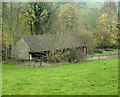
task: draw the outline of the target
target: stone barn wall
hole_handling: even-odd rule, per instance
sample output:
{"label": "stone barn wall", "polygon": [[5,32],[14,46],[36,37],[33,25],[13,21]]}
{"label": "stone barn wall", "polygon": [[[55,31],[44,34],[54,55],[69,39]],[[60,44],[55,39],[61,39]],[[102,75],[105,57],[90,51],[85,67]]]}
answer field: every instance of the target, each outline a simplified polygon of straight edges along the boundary
{"label": "stone barn wall", "polygon": [[29,47],[24,40],[24,39],[21,38],[12,49],[12,55],[13,59],[22,60],[29,60],[29,54],[30,48]]}

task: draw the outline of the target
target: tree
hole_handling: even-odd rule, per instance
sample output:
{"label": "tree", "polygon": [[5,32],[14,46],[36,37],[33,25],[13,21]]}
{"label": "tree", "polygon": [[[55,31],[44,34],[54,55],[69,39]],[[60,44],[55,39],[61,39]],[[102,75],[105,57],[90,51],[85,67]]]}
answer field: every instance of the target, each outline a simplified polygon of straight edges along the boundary
{"label": "tree", "polygon": [[79,32],[80,26],[81,28],[80,14],[80,10],[76,7],[71,4],[72,3],[68,3],[64,5],[61,9],[56,15],[55,20],[54,18],[54,23],[52,25],[52,29],[53,31],[52,32],[60,33],[73,32]]}
{"label": "tree", "polygon": [[95,9],[89,9],[87,13],[82,14],[83,22],[87,30],[91,31],[89,32],[94,32],[95,28],[96,30],[97,20],[100,14],[100,11],[99,10],[94,8]]}
{"label": "tree", "polygon": [[86,44],[88,49],[87,48],[88,52],[88,53],[92,52],[96,46],[94,38],[93,33],[87,30],[85,24],[84,26],[84,21],[82,19],[82,15],[79,9],[72,4],[70,3],[66,3],[61,9],[60,11],[56,13],[53,24],[52,25],[51,32],[56,33],[68,33],[70,32],[77,33],[82,41]]}
{"label": "tree", "polygon": [[[118,3],[118,21],[117,28],[120,29],[120,0]],[[118,30],[118,47],[120,47],[120,30]]]}
{"label": "tree", "polygon": [[21,4],[23,3],[17,3],[17,4],[13,2],[3,2],[2,5],[2,43],[3,55],[5,58],[6,59],[11,58],[11,51],[12,47],[17,41],[21,36],[23,36],[28,33],[27,28],[27,26],[23,24],[20,20],[20,16],[19,18],[21,11]]}
{"label": "tree", "polygon": [[101,9],[101,12],[105,13],[103,12],[110,14],[112,13],[113,14],[117,12],[117,5],[115,1],[113,0],[113,2],[110,2],[106,1]]}
{"label": "tree", "polygon": [[118,34],[118,30],[116,26],[117,24],[117,18],[116,14],[117,10],[116,2],[112,2],[106,1],[101,9],[101,13],[102,12],[98,19],[97,27],[96,30],[95,35],[96,41],[98,45],[98,47],[105,48],[112,46],[113,48],[113,46],[117,46]]}
{"label": "tree", "polygon": [[112,19],[111,18],[109,14],[105,13],[101,14],[98,20],[97,29],[95,33],[96,43],[97,41],[98,47],[105,48],[115,45],[116,45],[118,36],[118,30],[116,26],[117,22],[114,18],[114,20]]}
{"label": "tree", "polygon": [[60,7],[62,3],[59,3],[55,5],[55,4],[51,2],[52,3],[46,2],[37,2],[33,3],[28,3],[27,6],[27,10],[25,11],[23,16],[24,20],[28,22],[30,26],[31,35],[32,34],[42,34],[46,33],[47,29],[48,31],[50,26],[52,16],[56,10]]}

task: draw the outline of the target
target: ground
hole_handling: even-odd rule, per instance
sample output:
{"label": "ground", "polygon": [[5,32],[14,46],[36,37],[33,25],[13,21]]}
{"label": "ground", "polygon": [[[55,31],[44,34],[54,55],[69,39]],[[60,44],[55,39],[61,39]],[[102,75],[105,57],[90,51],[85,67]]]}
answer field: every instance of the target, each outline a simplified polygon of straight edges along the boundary
{"label": "ground", "polygon": [[43,67],[36,67],[22,66],[10,64],[3,64],[3,95],[117,95],[118,93],[118,59],[105,59],[103,60],[91,61],[87,62],[72,64],[66,64],[57,66]]}

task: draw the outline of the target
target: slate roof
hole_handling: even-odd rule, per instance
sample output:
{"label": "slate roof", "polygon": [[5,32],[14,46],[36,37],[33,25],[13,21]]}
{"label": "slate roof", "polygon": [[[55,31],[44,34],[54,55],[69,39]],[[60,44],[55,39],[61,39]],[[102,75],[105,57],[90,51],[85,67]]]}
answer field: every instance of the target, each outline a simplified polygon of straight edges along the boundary
{"label": "slate roof", "polygon": [[67,33],[63,34],[51,34],[35,35],[27,36],[23,38],[24,40],[30,48],[31,50],[31,52],[37,52],[51,50],[57,49],[60,50],[58,49],[72,48],[85,46],[85,45],[80,39],[79,35],[74,33]]}

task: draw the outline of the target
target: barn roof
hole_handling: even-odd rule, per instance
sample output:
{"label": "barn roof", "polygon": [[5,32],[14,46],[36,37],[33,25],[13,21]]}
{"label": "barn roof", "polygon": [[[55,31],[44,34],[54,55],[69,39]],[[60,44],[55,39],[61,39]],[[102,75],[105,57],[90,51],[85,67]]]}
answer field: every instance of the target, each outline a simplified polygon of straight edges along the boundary
{"label": "barn roof", "polygon": [[33,52],[37,52],[50,50],[59,49],[72,48],[76,47],[80,47],[85,46],[84,44],[80,39],[79,35],[78,35],[74,33],[66,33],[64,34],[51,34],[35,35],[27,36],[23,38],[29,47],[30,47],[32,53]]}

